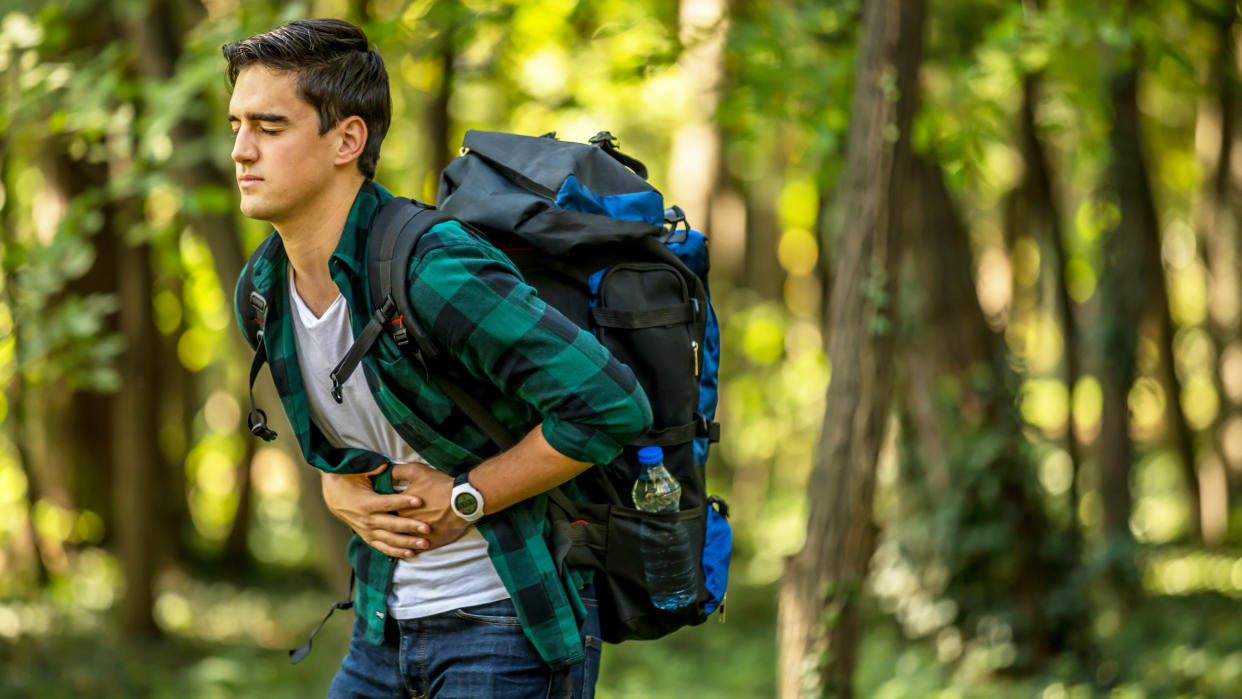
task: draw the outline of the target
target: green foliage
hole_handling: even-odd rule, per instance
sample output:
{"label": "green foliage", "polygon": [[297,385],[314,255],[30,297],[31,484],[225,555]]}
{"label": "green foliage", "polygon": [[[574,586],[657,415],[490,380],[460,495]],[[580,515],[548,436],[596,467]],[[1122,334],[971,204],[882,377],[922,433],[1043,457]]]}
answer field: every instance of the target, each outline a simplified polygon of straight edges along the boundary
{"label": "green foliage", "polygon": [[[932,402],[948,472],[939,474],[906,415],[882,476],[877,508],[882,541],[866,584],[849,598],[865,612],[859,696],[1230,696],[1242,674],[1229,605],[1238,588],[1232,572],[1196,589],[1187,570],[1239,566],[1227,551],[1203,566],[1151,554],[1152,547],[1184,537],[1186,488],[1160,433],[1169,400],[1151,379],[1157,354],[1146,328],[1113,324],[1099,289],[1119,279],[1144,284],[1105,248],[1121,220],[1119,200],[1109,185],[1110,75],[1137,66],[1144,145],[1163,228],[1163,262],[1178,330],[1177,367],[1203,425],[1235,408],[1219,389],[1209,296],[1212,287],[1199,220],[1217,86],[1209,79],[1222,24],[1237,21],[1234,2],[931,1],[914,144],[944,170],[977,255],[961,261],[1007,350],[1003,362],[941,378]],[[696,110],[681,61],[704,38],[679,28],[678,4],[652,0],[455,0],[206,4],[173,7],[184,26],[167,28],[176,51],[172,78],[159,76],[127,32],[156,6],[142,0],[17,2],[0,11],[0,301],[0,421],[17,435],[12,388],[106,393],[119,387],[116,291],[101,263],[120,241],[152,246],[156,329],[191,378],[164,399],[158,438],[178,479],[183,570],[218,553],[235,519],[244,369],[232,357],[231,279],[221,279],[200,225],[209,218],[231,226],[246,253],[271,230],[236,213],[220,46],[294,18],[368,9],[367,31],[387,61],[396,107],[378,178],[402,195],[433,197],[435,153],[456,147],[467,128],[501,129],[581,140],[607,128],[651,168],[653,184],[668,189],[673,138]],[[775,584],[804,536],[807,476],[814,461],[832,363],[825,357],[821,297],[842,217],[837,195],[846,157],[861,0],[730,2],[721,94],[709,122],[723,139],[722,181],[741,202],[714,214],[718,229],[744,218],[749,242],[714,238],[718,261],[732,248],[738,268],[717,267],[713,282],[725,335],[720,416],[726,439],[713,450],[712,487],[732,503],[736,546],[727,625],[710,622],[660,642],[606,648],[600,696],[769,696],[773,691]],[[117,597],[119,570],[97,545],[110,545],[107,516],[39,494],[40,480],[83,478],[19,460],[18,443],[0,442],[0,560],[4,595],[24,594],[50,562],[45,595],[0,602],[0,696],[301,696],[321,694],[347,641],[348,624],[334,620],[316,646],[323,661],[290,669],[278,646],[313,621],[328,597],[292,572],[323,554],[298,506],[297,464],[264,451],[256,458],[250,555],[296,580],[182,581],[162,591],[156,615],[173,640],[161,646],[121,646],[104,616]],[[1138,435],[1133,539],[1099,539],[1099,496],[1089,459],[1077,483],[1065,465],[1065,431],[1089,436],[1099,421],[1080,408],[1083,385],[1100,393],[1094,375],[1066,387],[1061,374],[1068,351],[1050,310],[1049,289],[1062,270],[1089,348],[1110,337],[1095,373],[1119,366],[1147,381],[1130,399]],[[1065,232],[1066,269],[1051,271],[1045,243],[1013,239],[1010,196],[1025,173],[1015,131],[1026,77],[1037,77],[1036,132],[1047,148]],[[918,352],[921,312],[902,305],[928,290],[913,288],[891,298],[884,269],[871,270],[864,300],[877,310],[869,331]],[[221,633],[220,615],[272,608],[268,639]],[[429,142],[426,117],[448,87],[449,142]],[[1033,679],[1003,678],[1036,665],[1030,639],[1041,634],[1060,650]],[[1098,582],[1105,574],[1126,578],[1142,595],[1126,610]],[[1024,587],[1033,563],[1050,572],[1032,610]],[[749,269],[778,245],[776,281]],[[48,547],[38,563],[26,540],[27,521]],[[1242,536],[1236,504],[1226,540]],[[1057,411],[1034,408],[1046,394],[1057,397]],[[668,678],[652,691],[649,679],[662,668]],[[1219,441],[1203,427],[1200,449]]]}
{"label": "green foliage", "polygon": [[904,422],[902,455],[896,473],[885,485],[892,500],[884,506],[885,537],[873,565],[873,582],[884,610],[894,612],[911,637],[936,636],[951,628],[963,640],[976,640],[990,628],[1003,629],[1000,652],[991,662],[993,671],[1039,664],[1039,647],[1049,642],[1060,651],[1074,651],[1081,642],[1086,586],[1085,574],[1077,571],[1079,552],[1068,525],[1047,520],[1034,474],[1032,447],[998,424],[956,427],[959,405],[968,398],[955,392],[942,396],[942,438],[949,449],[942,473],[928,474],[911,423]]}
{"label": "green foliage", "polygon": [[830,2],[807,2],[803,0],[785,0],[781,2],[746,2],[735,6],[726,54],[726,87],[716,115],[721,128],[727,133],[726,154],[731,172],[750,182],[769,175],[770,152],[788,153],[799,169],[831,181],[839,175],[843,164],[859,3],[855,0],[834,0]]}

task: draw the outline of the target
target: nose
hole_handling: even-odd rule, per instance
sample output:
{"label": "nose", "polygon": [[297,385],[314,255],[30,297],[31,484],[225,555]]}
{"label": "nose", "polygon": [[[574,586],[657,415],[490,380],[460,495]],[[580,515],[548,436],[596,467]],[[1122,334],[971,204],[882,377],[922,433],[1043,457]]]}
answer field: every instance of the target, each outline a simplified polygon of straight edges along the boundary
{"label": "nose", "polygon": [[251,163],[258,159],[258,152],[254,142],[251,130],[243,124],[235,137],[234,146],[232,150],[231,157],[236,163],[241,164]]}

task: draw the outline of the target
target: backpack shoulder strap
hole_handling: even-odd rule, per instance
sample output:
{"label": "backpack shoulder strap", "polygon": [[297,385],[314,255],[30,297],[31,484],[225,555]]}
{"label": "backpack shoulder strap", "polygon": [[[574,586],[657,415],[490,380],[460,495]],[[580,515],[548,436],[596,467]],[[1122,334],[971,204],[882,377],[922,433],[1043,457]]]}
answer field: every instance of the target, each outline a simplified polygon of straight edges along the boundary
{"label": "backpack shoulder strap", "polygon": [[387,329],[402,350],[411,354],[421,365],[426,375],[503,450],[517,442],[497,419],[471,394],[447,377],[439,362],[443,356],[417,319],[408,295],[408,273],[411,256],[421,237],[435,225],[450,219],[432,207],[406,198],[395,198],[383,206],[377,215],[367,245],[367,271],[372,311],[372,317],[341,361],[331,373],[333,398],[339,403],[343,401],[342,387],[382,332]]}
{"label": "backpack shoulder strap", "polygon": [[386,314],[388,328],[399,346],[419,362],[427,377],[502,450],[510,447],[517,442],[509,431],[472,394],[450,379],[441,364],[446,360],[417,319],[409,298],[407,280],[411,256],[423,234],[436,225],[451,219],[432,207],[412,200],[402,199],[390,203],[377,215],[376,226],[368,243],[367,265],[373,306],[378,314],[389,302],[395,309],[396,317]]}
{"label": "backpack shoulder strap", "polygon": [[424,364],[438,353],[430,339],[418,323],[409,302],[407,279],[409,261],[415,247],[424,233],[436,224],[447,219],[434,208],[406,198],[396,197],[383,205],[377,214],[368,237],[366,259],[372,316],[344,357],[331,373],[333,398],[339,403],[343,400],[342,387],[383,331],[387,329],[404,351],[410,352]]}
{"label": "backpack shoulder strap", "polygon": [[236,289],[234,302],[243,320],[242,331],[248,342],[255,351],[249,375],[249,389],[250,409],[247,420],[249,430],[256,436],[266,441],[272,441],[277,435],[266,423],[266,413],[255,405],[253,387],[262,366],[267,361],[266,348],[263,342],[264,328],[267,321],[268,300],[254,287],[254,269],[258,260],[264,257],[277,238],[277,234],[273,233],[258,246],[252,254],[244,267]]}
{"label": "backpack shoulder strap", "polygon": [[254,269],[258,260],[265,256],[277,235],[273,232],[269,237],[263,240],[252,253],[244,266],[235,291],[234,303],[243,321],[241,330],[252,349],[257,349],[262,339],[267,303],[267,299],[257,291],[254,282]]}
{"label": "backpack shoulder strap", "polygon": [[388,203],[377,216],[373,232],[368,242],[367,262],[372,308],[378,311],[390,298],[397,314],[389,323],[389,332],[402,349],[416,355],[420,362],[432,360],[440,354],[429,336],[418,322],[410,302],[408,290],[409,263],[415,249],[424,234],[436,225],[450,219],[435,208],[418,201],[404,198],[396,198]]}

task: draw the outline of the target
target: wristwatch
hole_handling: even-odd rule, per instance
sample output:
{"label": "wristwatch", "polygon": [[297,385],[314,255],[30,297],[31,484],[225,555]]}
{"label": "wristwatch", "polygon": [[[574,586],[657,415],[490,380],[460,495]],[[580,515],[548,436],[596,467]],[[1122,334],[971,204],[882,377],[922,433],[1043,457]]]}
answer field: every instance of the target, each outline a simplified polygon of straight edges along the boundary
{"label": "wristwatch", "polygon": [[454,512],[465,521],[471,523],[477,522],[483,517],[484,501],[482,494],[470,484],[468,477],[470,472],[463,472],[455,478],[451,496],[451,506]]}

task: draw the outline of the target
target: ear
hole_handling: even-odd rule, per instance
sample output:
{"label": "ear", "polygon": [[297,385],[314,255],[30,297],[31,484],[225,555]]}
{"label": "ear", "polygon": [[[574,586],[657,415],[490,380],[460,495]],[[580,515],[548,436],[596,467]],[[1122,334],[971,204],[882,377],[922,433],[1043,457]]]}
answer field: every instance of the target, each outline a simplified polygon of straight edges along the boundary
{"label": "ear", "polygon": [[362,118],[356,115],[352,115],[343,119],[335,129],[339,135],[339,143],[334,162],[337,166],[351,164],[361,156],[367,141],[368,133],[366,125]]}

